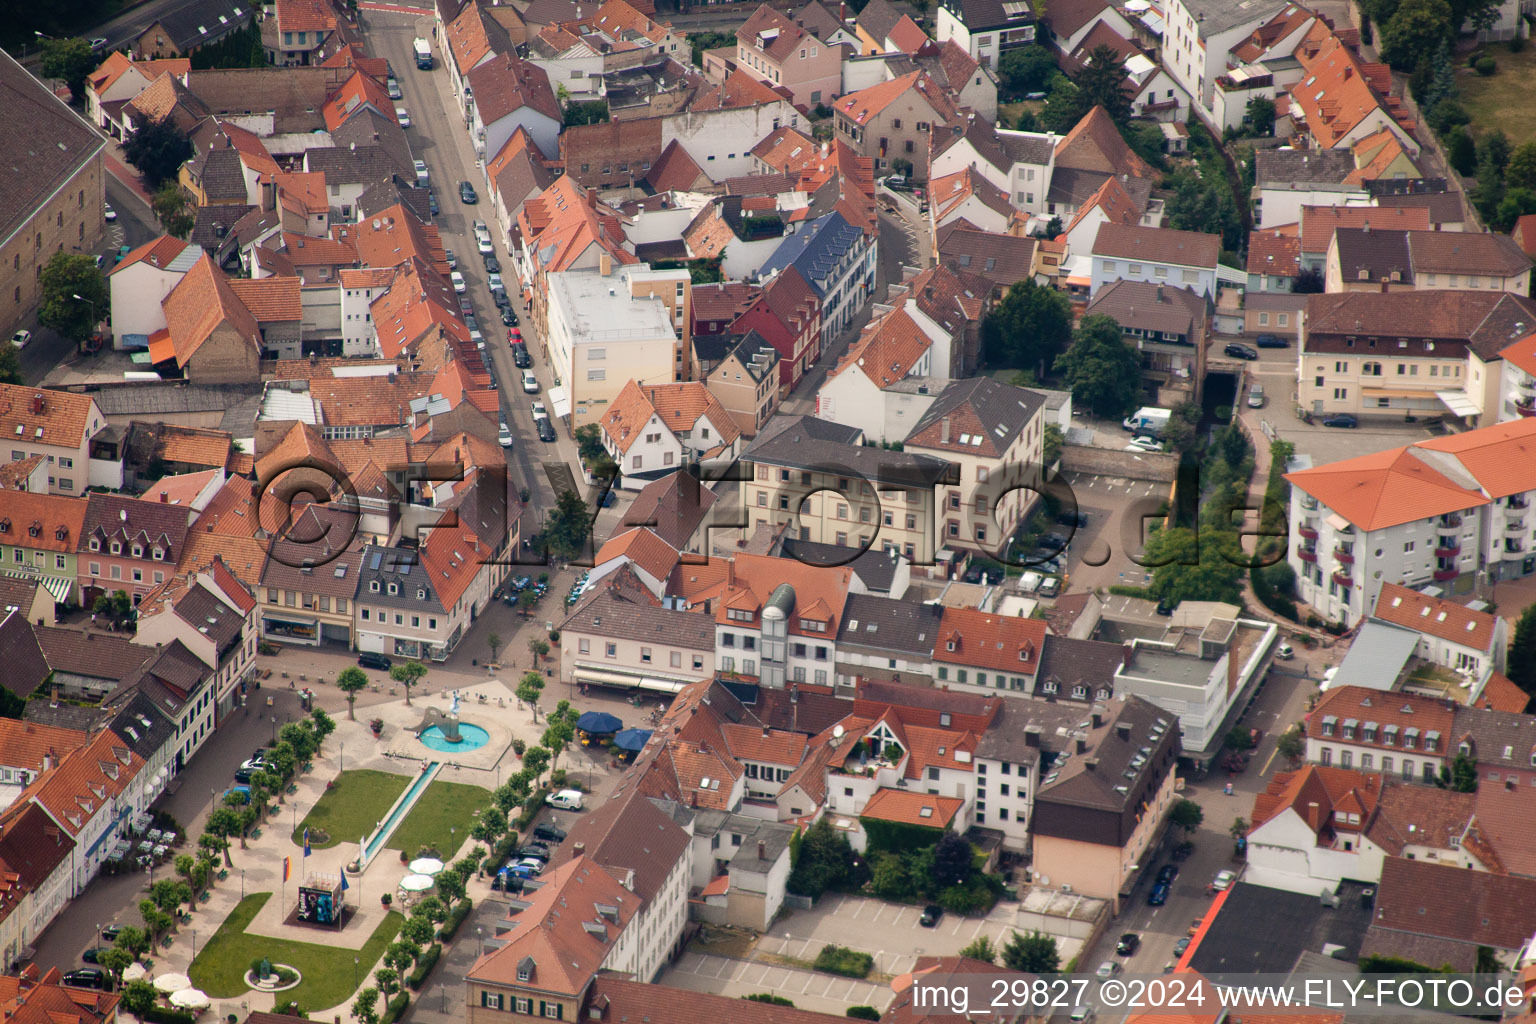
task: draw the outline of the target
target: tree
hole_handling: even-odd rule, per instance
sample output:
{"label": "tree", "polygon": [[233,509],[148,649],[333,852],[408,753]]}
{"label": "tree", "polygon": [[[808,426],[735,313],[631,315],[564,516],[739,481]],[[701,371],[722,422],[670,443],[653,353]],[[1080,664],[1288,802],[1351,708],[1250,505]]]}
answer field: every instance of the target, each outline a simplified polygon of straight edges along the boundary
{"label": "tree", "polygon": [[1297,728],[1293,727],[1281,735],[1277,741],[1277,752],[1288,760],[1293,765],[1300,762],[1305,755],[1306,746],[1304,732]]}
{"label": "tree", "polygon": [[527,645],[536,665],[549,653],[550,649],[549,643],[541,637],[534,636],[529,638]]}
{"label": "tree", "polygon": [[1036,931],[1026,937],[1015,931],[1001,953],[1004,966],[1017,971],[1038,974],[1052,974],[1059,972],[1060,958],[1055,938]]}
{"label": "tree", "polygon": [[1203,821],[1203,811],[1199,804],[1189,799],[1180,799],[1174,803],[1169,812],[1170,823],[1184,829],[1186,833],[1194,833]]}
{"label": "tree", "polygon": [[176,177],[183,163],[193,156],[193,146],[168,117],[154,122],[137,117],[134,121],[134,131],[124,143],[125,159],[138,170],[150,190],[158,190],[163,183]]}
{"label": "tree", "polygon": [[109,948],[98,955],[97,963],[112,977],[114,985],[121,984],[122,973],[135,960],[130,954],[123,950],[115,948]]}
{"label": "tree", "polygon": [[1507,653],[1506,674],[1519,688],[1529,695],[1536,695],[1536,603],[1525,608],[1517,621]]}
{"label": "tree", "polygon": [[970,844],[961,836],[953,832],[946,831],[935,846],[933,862],[933,881],[937,890],[955,886],[963,886],[969,881],[973,868],[973,852]]}
{"label": "tree", "polygon": [[151,206],[166,233],[178,238],[187,238],[195,224],[195,213],[186,194],[176,182],[168,181],[153,194]]}
{"label": "tree", "polygon": [[873,857],[871,888],[876,896],[882,899],[896,901],[910,899],[913,894],[913,883],[906,859],[896,853],[882,852]]}
{"label": "tree", "polygon": [[1185,600],[1216,601],[1241,603],[1240,581],[1245,557],[1239,546],[1235,530],[1203,529],[1198,532],[1185,526],[1157,530],[1149,537],[1143,557],[1144,563],[1153,566],[1152,596],[1173,606]]}
{"label": "tree", "polygon": [[1064,75],[1059,72],[1051,78],[1048,99],[1039,116],[1039,124],[1048,131],[1065,135],[1082,117],[1084,110],[1079,89]]}
{"label": "tree", "polygon": [[1384,61],[1399,71],[1410,72],[1423,60],[1432,59],[1441,40],[1453,36],[1452,7],[1444,0],[1401,0],[1391,18],[1382,27],[1381,34],[1380,55]]}
{"label": "tree", "polygon": [[1165,207],[1169,226],[1182,230],[1221,234],[1223,249],[1236,251],[1242,244],[1243,225],[1225,176],[1200,177],[1188,169],[1166,177],[1163,186],[1173,192]]}
{"label": "tree", "polygon": [[1267,136],[1273,133],[1276,116],[1276,108],[1273,100],[1266,97],[1257,97],[1249,101],[1244,118],[1256,135]]}
{"label": "tree", "polygon": [[[440,898],[434,895],[423,898],[411,911],[411,916],[425,918],[439,924],[447,918],[447,908]],[[505,821],[504,815],[501,819],[504,827]]]}
{"label": "tree", "polygon": [[991,939],[985,935],[980,935],[960,951],[960,956],[978,960],[991,964],[996,963],[998,952]]}
{"label": "tree", "polygon": [[523,762],[527,769],[533,773],[534,780],[538,781],[549,765],[551,758],[550,751],[542,746],[534,746],[526,750],[523,758]]}
{"label": "tree", "polygon": [[360,1024],[378,1024],[379,1018],[377,1011],[379,992],[376,987],[366,987],[357,994],[351,1009],[351,1017]]}
{"label": "tree", "polygon": [[1060,427],[1053,423],[1049,423],[1045,425],[1043,440],[1043,452],[1042,456],[1044,464],[1043,469],[1055,464],[1062,454],[1065,446],[1065,437]]}
{"label": "tree", "polygon": [[1009,288],[1003,300],[986,313],[980,330],[984,356],[988,363],[997,367],[1018,367],[1034,371],[1040,380],[1049,374],[1054,363],[1071,341],[1072,310],[1069,298],[1062,292],[1038,284],[1030,277]]}
{"label": "tree", "polygon": [[549,719],[549,724],[541,738],[541,744],[550,751],[552,756],[551,765],[557,763],[559,755],[568,747],[575,737],[574,723],[551,715]]}
{"label": "tree", "polygon": [[1245,837],[1248,833],[1250,826],[1249,822],[1241,816],[1237,816],[1234,820],[1228,831],[1230,836],[1234,839],[1239,839]]}
{"label": "tree", "polygon": [[90,256],[60,251],[48,260],[40,274],[41,300],[38,322],[75,342],[77,346],[91,335],[110,308],[110,295],[103,277]]}
{"label": "tree", "polygon": [[1130,99],[1125,89],[1126,77],[1124,63],[1113,48],[1101,43],[1089,53],[1087,61],[1073,80],[1079,92],[1079,109],[1085,116],[1097,106],[1103,108],[1118,126],[1129,121],[1131,113]]}
{"label": "tree", "polygon": [[826,891],[842,889],[853,882],[855,871],[853,850],[846,836],[833,828],[829,818],[823,817],[800,836],[798,852],[794,855],[791,875],[788,884],[788,890],[802,896],[818,897]]}
{"label": "tree", "polygon": [[156,1005],[159,995],[152,982],[143,978],[128,982],[121,994],[121,1003],[124,1009],[142,1020],[147,1012]]}
{"label": "tree", "polygon": [[400,972],[391,967],[381,967],[374,971],[374,978],[383,995],[387,997],[398,989]]}
{"label": "tree", "polygon": [[84,100],[86,79],[99,63],[87,39],[77,38],[44,39],[42,46],[40,67],[43,77],[63,80],[69,88],[72,104],[78,105]]}
{"label": "tree", "polygon": [[368,686],[368,679],[362,670],[356,666],[349,666],[337,674],[336,686],[345,694],[349,712],[349,720],[355,721],[355,707],[356,695]]}
{"label": "tree", "polygon": [[998,65],[998,75],[1003,94],[1010,100],[1018,100],[1028,93],[1045,91],[1052,77],[1059,70],[1055,57],[1047,45],[1025,45],[1004,51]]}
{"label": "tree", "polygon": [[123,950],[136,959],[150,950],[149,938],[142,929],[129,925],[121,928],[114,943],[115,947]]}
{"label": "tree", "polygon": [[97,598],[93,605],[92,610],[94,614],[119,622],[126,621],[133,613],[133,605],[126,592],[121,589],[108,594],[104,593]]}
{"label": "tree", "polygon": [[542,534],[543,547],[550,553],[567,560],[575,558],[586,547],[594,515],[575,491],[566,490],[559,495],[555,509],[548,514]]}
{"label": "tree", "polygon": [[1476,761],[1465,754],[1458,753],[1449,767],[1441,766],[1436,782],[1437,787],[1461,793],[1476,793],[1478,786],[1478,774]]}
{"label": "tree", "polygon": [[497,664],[497,656],[499,651],[504,645],[503,639],[497,632],[491,631],[486,638],[486,643],[490,654],[489,661],[493,664]]}
{"label": "tree", "polygon": [[526,588],[519,593],[517,602],[519,610],[525,619],[531,615],[533,608],[538,604],[538,595],[530,588]]}
{"label": "tree", "polygon": [[0,686],[0,718],[19,720],[24,717],[27,700]]}
{"label": "tree", "polygon": [[410,694],[412,689],[428,671],[427,667],[419,661],[411,660],[404,663],[392,666],[390,670],[391,678],[405,688],[406,704],[410,705]]}
{"label": "tree", "polygon": [[286,743],[293,752],[296,761],[301,762],[307,761],[317,750],[319,743],[314,729],[309,720],[301,720],[285,724],[279,731],[279,744]]}
{"label": "tree", "polygon": [[206,832],[198,838],[199,851],[201,855],[210,856],[216,861],[227,850],[229,845],[227,840],[210,832]]}
{"label": "tree", "polygon": [[315,708],[310,713],[309,722],[315,738],[315,751],[319,752],[323,745],[324,740],[336,730],[336,723],[327,712],[319,708]]}
{"label": "tree", "polygon": [[1095,415],[1119,419],[1136,407],[1141,391],[1141,365],[1136,351],[1124,342],[1120,325],[1110,317],[1100,313],[1084,317],[1076,332],[1072,345],[1058,360],[1058,366],[1076,401],[1086,404]]}
{"label": "tree", "polygon": [[528,671],[521,679],[515,691],[515,695],[518,700],[529,705],[533,712],[533,718],[537,722],[537,703],[545,685],[544,678],[541,673],[534,671]]}
{"label": "tree", "polygon": [[1235,726],[1226,734],[1225,745],[1230,749],[1237,752],[1242,752],[1252,749],[1254,745],[1250,729],[1240,726]]}
{"label": "tree", "polygon": [[222,806],[215,809],[210,815],[205,826],[206,833],[218,838],[222,844],[221,850],[226,868],[233,866],[229,850],[229,837],[240,836],[243,844],[244,831],[240,816],[232,807]]}
{"label": "tree", "polygon": [[414,959],[410,948],[405,943],[395,943],[388,948],[381,959],[385,964],[403,974],[409,970]]}
{"label": "tree", "polygon": [[435,933],[435,925],[427,918],[412,916],[402,926],[399,934],[406,940],[418,946],[425,946],[431,942]]}

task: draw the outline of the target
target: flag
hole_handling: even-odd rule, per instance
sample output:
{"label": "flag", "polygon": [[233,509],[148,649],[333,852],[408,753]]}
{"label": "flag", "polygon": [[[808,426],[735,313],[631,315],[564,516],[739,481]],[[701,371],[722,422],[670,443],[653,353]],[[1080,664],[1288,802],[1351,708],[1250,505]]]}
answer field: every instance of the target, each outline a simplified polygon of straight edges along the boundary
{"label": "flag", "polygon": [[344,891],[350,888],[345,875],[343,871],[341,879],[341,890]]}
{"label": "flag", "polygon": [[290,864],[291,858],[285,857],[283,861],[283,874],[282,879],[284,883],[290,878]]}
{"label": "flag", "polygon": [[311,851],[309,837],[309,829],[306,827],[303,834],[303,856],[307,858],[311,855]]}

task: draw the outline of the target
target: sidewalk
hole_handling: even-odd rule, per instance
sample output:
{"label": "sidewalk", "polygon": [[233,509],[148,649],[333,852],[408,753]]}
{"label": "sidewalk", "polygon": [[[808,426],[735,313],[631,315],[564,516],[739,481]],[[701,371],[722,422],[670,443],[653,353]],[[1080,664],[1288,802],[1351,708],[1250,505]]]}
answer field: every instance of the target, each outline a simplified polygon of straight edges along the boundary
{"label": "sidewalk", "polygon": [[106,169],[122,184],[135,194],[148,208],[152,207],[152,196],[135,170],[128,165],[124,151],[120,143],[108,137],[104,157]]}

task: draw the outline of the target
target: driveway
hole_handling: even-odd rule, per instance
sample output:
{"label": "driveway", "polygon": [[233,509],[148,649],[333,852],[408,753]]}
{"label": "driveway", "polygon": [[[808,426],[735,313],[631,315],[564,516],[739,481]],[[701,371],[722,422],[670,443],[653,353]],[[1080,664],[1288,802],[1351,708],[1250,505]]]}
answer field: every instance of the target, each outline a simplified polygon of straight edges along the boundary
{"label": "driveway", "polygon": [[849,895],[835,895],[823,899],[811,910],[795,911],[775,921],[772,932],[758,940],[754,952],[811,961],[825,944],[834,944],[869,953],[875,958],[875,971],[893,976],[909,972],[920,955],[954,955],[982,934],[990,936],[996,946],[1005,942],[1016,925],[1017,903],[999,902],[986,917],[970,917],[946,913],[933,929],[918,925],[923,908]]}
{"label": "driveway", "polygon": [[754,961],[688,952],[659,976],[658,983],[678,988],[738,998],[755,993],[769,992],[788,998],[800,1009],[843,1015],[849,1006],[868,1005],[883,1011],[895,995],[888,986],[868,981]]}
{"label": "driveway", "polygon": [[1055,528],[1072,534],[1067,550],[1070,591],[1082,591],[1118,584],[1141,585],[1147,582],[1144,569],[1130,558],[1129,552],[1141,550],[1144,529],[1139,517],[1153,514],[1167,497],[1170,485],[1153,481],[1080,473],[1067,473],[1065,478],[1077,500],[1080,511],[1088,515],[1088,523],[1074,532],[1062,527]]}

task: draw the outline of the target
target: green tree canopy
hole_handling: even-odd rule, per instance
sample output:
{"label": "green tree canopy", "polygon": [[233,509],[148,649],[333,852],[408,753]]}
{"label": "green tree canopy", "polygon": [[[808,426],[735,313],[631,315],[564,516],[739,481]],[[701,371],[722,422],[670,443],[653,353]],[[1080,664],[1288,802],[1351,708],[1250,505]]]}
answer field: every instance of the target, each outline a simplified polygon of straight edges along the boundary
{"label": "green tree canopy", "polygon": [[1506,675],[1529,696],[1536,696],[1536,604],[1526,606],[1517,620],[1507,655]]}
{"label": "green tree canopy", "polygon": [[40,272],[41,302],[39,321],[43,326],[56,331],[78,345],[91,336],[97,324],[110,311],[110,296],[105,280],[89,255],[59,251],[52,256]]}
{"label": "green tree canopy", "polygon": [[1184,829],[1188,833],[1192,833],[1198,829],[1203,820],[1203,810],[1198,803],[1188,799],[1180,799],[1174,803],[1169,812],[1169,819],[1172,824]]}
{"label": "green tree canopy", "polygon": [[87,40],[80,38],[51,38],[43,40],[42,49],[41,70],[44,77],[63,80],[69,88],[72,104],[79,105],[85,97],[85,81],[99,63]]}
{"label": "green tree canopy", "polygon": [[1070,302],[1065,293],[1039,285],[1030,277],[1010,287],[1003,300],[986,313],[980,330],[985,360],[994,367],[1016,367],[1035,371],[1038,380],[1049,374],[1058,356],[1065,351],[1071,339],[1072,312]]}
{"label": "green tree canopy", "polygon": [[356,666],[348,666],[338,673],[336,685],[346,696],[350,720],[355,720],[355,709],[356,695],[367,687],[368,681],[366,676],[361,669]]}
{"label": "green tree canopy", "polygon": [[124,143],[124,151],[126,160],[138,170],[151,190],[157,190],[165,181],[175,178],[180,168],[194,153],[190,142],[167,117],[157,121],[136,119],[134,123],[135,130]]}
{"label": "green tree canopy", "polygon": [[1382,28],[1380,40],[1380,53],[1382,58],[1396,70],[1411,72],[1423,60],[1433,58],[1441,40],[1452,36],[1454,31],[1452,7],[1444,0],[1401,0],[1391,17]]}
{"label": "green tree canopy", "polygon": [[1121,327],[1111,316],[1093,314],[1083,318],[1076,332],[1072,345],[1056,362],[1076,401],[1088,406],[1095,416],[1121,418],[1137,406],[1141,392],[1141,369],[1139,356],[1123,339]]}
{"label": "green tree canopy", "polygon": [[1004,966],[1017,971],[1036,974],[1056,974],[1060,968],[1060,958],[1055,938],[1036,931],[1027,936],[1014,931],[1001,953]]}
{"label": "green tree canopy", "polygon": [[1149,537],[1143,561],[1154,567],[1151,589],[1154,596],[1172,605],[1188,600],[1241,603],[1240,579],[1246,557],[1239,547],[1236,532],[1205,528],[1198,531],[1184,527],[1170,527],[1156,531]]}
{"label": "green tree canopy", "polygon": [[568,560],[577,557],[587,545],[594,517],[592,512],[576,492],[568,490],[559,495],[556,506],[547,516],[542,534],[543,544],[548,552]]}
{"label": "green tree canopy", "polygon": [[1266,97],[1257,97],[1249,101],[1245,114],[1244,119],[1255,133],[1261,136],[1267,136],[1273,133],[1276,117],[1276,108],[1273,100]]}
{"label": "green tree canopy", "polygon": [[1096,106],[1104,108],[1118,126],[1129,122],[1131,112],[1130,99],[1125,89],[1126,77],[1124,63],[1115,50],[1108,45],[1100,44],[1089,53],[1086,63],[1073,80],[1077,87],[1080,115],[1086,115]]}
{"label": "green tree canopy", "polygon": [[195,224],[195,211],[187,195],[175,181],[166,181],[155,193],[152,198],[151,206],[166,233],[178,238],[187,238]]}
{"label": "green tree canopy", "polygon": [[410,706],[410,694],[412,689],[428,671],[427,667],[419,661],[412,660],[399,664],[393,665],[390,670],[391,678],[405,688],[406,704]]}
{"label": "green tree canopy", "polygon": [[998,75],[1004,97],[1016,100],[1028,93],[1046,91],[1053,75],[1059,71],[1053,51],[1048,45],[1040,44],[1015,47],[1004,52],[998,63]]}

